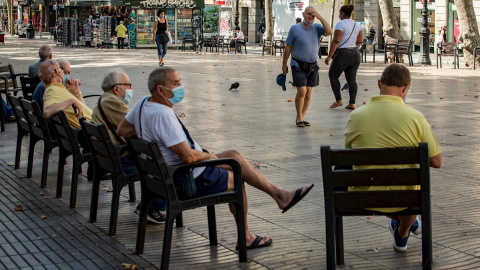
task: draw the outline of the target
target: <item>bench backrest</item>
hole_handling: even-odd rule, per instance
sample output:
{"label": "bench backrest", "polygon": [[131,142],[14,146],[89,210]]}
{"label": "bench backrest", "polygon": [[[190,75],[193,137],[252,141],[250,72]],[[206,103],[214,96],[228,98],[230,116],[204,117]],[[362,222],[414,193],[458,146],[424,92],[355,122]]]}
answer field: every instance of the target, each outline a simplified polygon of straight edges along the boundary
{"label": "bench backrest", "polygon": [[399,40],[397,44],[397,52],[400,53],[407,53],[405,54],[411,53],[413,45],[413,40],[407,39],[409,40]]}
{"label": "bench backrest", "polygon": [[32,100],[33,94],[38,84],[40,83],[40,79],[37,77],[32,77],[20,76],[20,80],[23,96],[26,99],[30,101]]}
{"label": "bench backrest", "polygon": [[[337,149],[333,150],[328,146],[322,146],[321,151],[323,178],[326,209],[334,210],[336,215],[361,215],[372,214],[367,208],[405,207],[409,209],[405,212],[420,214],[422,209],[430,208],[430,188],[429,177],[428,148],[426,143],[421,143],[418,148],[369,149]],[[358,191],[348,191],[348,187],[361,186],[410,186],[420,184],[421,190]],[[400,165],[402,164],[415,164],[418,168],[396,169],[352,169],[351,166],[366,165]],[[332,170],[332,166],[339,166],[337,170]]]}
{"label": "bench backrest", "polygon": [[49,121],[55,131],[57,136],[57,140],[59,141],[59,145],[68,152],[77,155],[81,155],[81,150],[79,146],[78,137],[77,139],[77,134],[81,132],[81,130],[72,128],[69,123],[64,112],[65,111],[60,110],[56,115],[49,119]]}
{"label": "bench backrest", "polygon": [[17,124],[19,128],[27,132],[30,132],[29,124],[28,123],[25,115],[21,106],[20,101],[23,97],[16,97],[9,93],[7,96],[7,98],[12,107],[14,114],[16,118]]}
{"label": "bench backrest", "polygon": [[16,87],[16,83],[14,79],[13,81],[13,77],[11,71],[11,64],[10,64],[6,66],[0,66],[0,77],[4,77],[5,78],[0,78],[0,90],[7,90]]}
{"label": "bench backrest", "polygon": [[[141,176],[142,185],[158,194],[163,194],[169,201],[173,201],[177,200],[173,178],[173,170],[166,163],[160,151],[156,142],[147,142],[140,139],[126,138],[127,144],[131,153],[132,157],[135,161],[138,171]],[[162,186],[158,184],[162,182]]]}
{"label": "bench backrest", "polygon": [[454,56],[458,48],[458,43],[456,42],[441,42],[437,49],[437,53],[441,56]]}
{"label": "bench backrest", "polygon": [[54,138],[50,132],[49,127],[48,120],[43,115],[43,113],[39,107],[38,103],[35,101],[29,101],[21,98],[20,103],[22,108],[25,114],[26,119],[29,124],[31,133],[45,141],[54,141]]}
{"label": "bench backrest", "polygon": [[111,140],[106,128],[105,124],[95,124],[88,122],[85,118],[81,117],[79,120],[80,123],[88,144],[88,146],[91,151],[96,165],[96,169],[102,169],[113,174],[117,176],[123,176],[123,172],[120,161],[120,156],[121,146],[115,146]]}

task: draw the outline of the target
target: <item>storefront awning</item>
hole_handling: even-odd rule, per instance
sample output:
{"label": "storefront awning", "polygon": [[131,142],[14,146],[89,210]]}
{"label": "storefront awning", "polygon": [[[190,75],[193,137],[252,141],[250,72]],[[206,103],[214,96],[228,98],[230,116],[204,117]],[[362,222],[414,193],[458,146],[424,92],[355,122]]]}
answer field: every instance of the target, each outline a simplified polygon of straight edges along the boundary
{"label": "storefront awning", "polygon": [[123,2],[122,0],[71,0],[66,3],[65,6],[121,6]]}
{"label": "storefront awning", "polygon": [[124,6],[136,9],[147,9],[168,8],[186,8],[199,9],[205,7],[205,0],[124,0]]}

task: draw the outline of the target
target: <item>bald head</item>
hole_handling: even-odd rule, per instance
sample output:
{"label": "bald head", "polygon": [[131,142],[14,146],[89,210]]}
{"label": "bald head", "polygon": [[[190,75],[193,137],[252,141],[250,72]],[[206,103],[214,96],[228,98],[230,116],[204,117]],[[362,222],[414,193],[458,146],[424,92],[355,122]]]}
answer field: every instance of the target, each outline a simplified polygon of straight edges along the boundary
{"label": "bald head", "polygon": [[42,63],[39,69],[39,73],[38,74],[40,79],[47,85],[51,83],[56,74],[56,69],[60,67],[58,63],[56,61],[52,60],[46,60],[46,61]]}
{"label": "bald head", "polygon": [[39,50],[39,56],[41,60],[43,60],[52,59],[53,55],[53,50],[51,46],[49,45],[42,45]]}

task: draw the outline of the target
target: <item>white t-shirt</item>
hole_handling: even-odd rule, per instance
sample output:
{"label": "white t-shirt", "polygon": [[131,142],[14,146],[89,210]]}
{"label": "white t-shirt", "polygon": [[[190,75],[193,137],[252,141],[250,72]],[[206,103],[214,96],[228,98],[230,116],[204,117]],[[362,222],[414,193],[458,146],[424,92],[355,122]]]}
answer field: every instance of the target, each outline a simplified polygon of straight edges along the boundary
{"label": "white t-shirt", "polygon": [[[344,44],[338,47],[340,48],[348,48],[357,47],[356,43],[357,37],[362,28],[360,24],[351,19],[345,19],[340,21],[336,24],[336,25],[334,30],[338,30],[343,31],[343,34],[339,44]],[[353,28],[353,32],[352,34],[352,30]]]}
{"label": "white t-shirt", "polygon": [[[149,98],[149,95],[139,100],[132,109],[125,117],[126,121],[135,126],[136,133],[138,137],[146,141],[153,141],[157,142],[162,155],[168,165],[173,166],[183,165],[184,163],[176,153],[169,148],[185,141],[190,148],[191,146],[181,125],[172,108],[159,103],[151,102],[147,100],[143,103],[143,100]],[[193,172],[194,177],[198,177],[206,167],[195,168]],[[195,150],[202,152],[201,148],[194,140]],[[143,105],[141,111],[141,120],[139,114],[142,103]]]}

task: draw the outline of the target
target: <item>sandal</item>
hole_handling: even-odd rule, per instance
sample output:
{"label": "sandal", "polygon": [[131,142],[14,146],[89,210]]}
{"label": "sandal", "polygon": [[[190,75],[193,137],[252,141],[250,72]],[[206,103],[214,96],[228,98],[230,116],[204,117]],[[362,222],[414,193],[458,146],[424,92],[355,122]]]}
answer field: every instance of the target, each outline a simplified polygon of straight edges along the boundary
{"label": "sandal", "polygon": [[356,105],[354,104],[350,104],[346,106],[345,109],[349,109],[354,110],[356,109]]}
{"label": "sandal", "polygon": [[304,127],[305,125],[303,121],[298,122],[296,119],[296,126],[299,127]]}
{"label": "sandal", "polygon": [[307,121],[303,121],[304,126],[310,126],[310,123]]}
{"label": "sandal", "polygon": [[330,104],[330,108],[335,108],[343,105],[343,101],[341,100],[334,102],[331,106]]}

